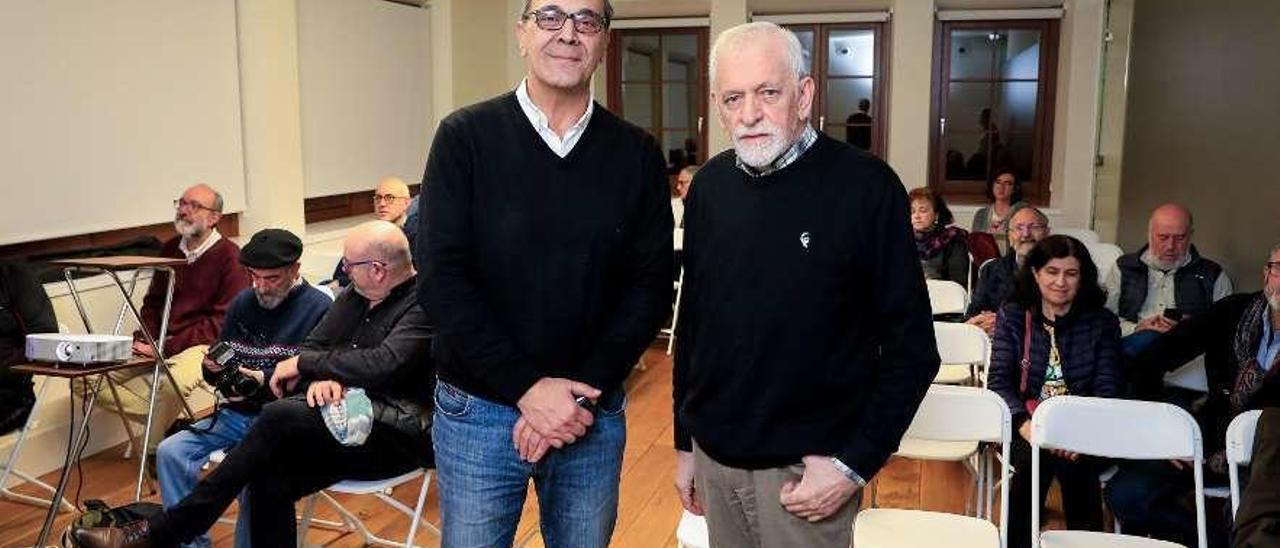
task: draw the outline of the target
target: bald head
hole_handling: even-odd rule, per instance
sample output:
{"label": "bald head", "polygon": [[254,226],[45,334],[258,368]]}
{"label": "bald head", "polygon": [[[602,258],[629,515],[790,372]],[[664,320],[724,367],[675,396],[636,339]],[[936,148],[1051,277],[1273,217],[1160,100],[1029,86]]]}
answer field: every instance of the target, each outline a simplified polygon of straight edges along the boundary
{"label": "bald head", "polygon": [[1149,222],[1149,251],[1154,261],[1161,270],[1169,270],[1176,267],[1189,253],[1193,231],[1193,220],[1191,212],[1184,206],[1174,203],[1169,203],[1160,206],[1153,210]]}
{"label": "bald head", "polygon": [[374,193],[374,214],[380,220],[402,224],[410,202],[410,193],[408,185],[401,179],[397,177],[387,177],[380,181]]}
{"label": "bald head", "polygon": [[210,186],[204,183],[199,183],[190,187],[183,193],[183,197],[189,199],[193,198],[206,207],[220,213],[224,205],[222,195]]}
{"label": "bald head", "polygon": [[349,233],[344,243],[344,256],[354,262],[365,261],[379,261],[389,271],[412,270],[412,261],[409,242],[401,228],[387,221],[377,220],[360,224]]}

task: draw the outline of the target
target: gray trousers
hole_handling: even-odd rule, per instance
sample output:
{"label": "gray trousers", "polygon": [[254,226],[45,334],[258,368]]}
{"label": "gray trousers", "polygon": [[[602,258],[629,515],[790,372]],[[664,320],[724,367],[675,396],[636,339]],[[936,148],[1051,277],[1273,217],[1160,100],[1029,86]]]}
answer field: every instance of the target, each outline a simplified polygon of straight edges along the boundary
{"label": "gray trousers", "polygon": [[861,490],[833,515],[817,523],[811,523],[788,512],[779,501],[782,485],[791,480],[799,481],[805,469],[800,463],[785,467],[759,470],[737,469],[719,464],[695,446],[695,486],[707,520],[711,548],[850,548],[852,540],[852,524],[862,496]]}

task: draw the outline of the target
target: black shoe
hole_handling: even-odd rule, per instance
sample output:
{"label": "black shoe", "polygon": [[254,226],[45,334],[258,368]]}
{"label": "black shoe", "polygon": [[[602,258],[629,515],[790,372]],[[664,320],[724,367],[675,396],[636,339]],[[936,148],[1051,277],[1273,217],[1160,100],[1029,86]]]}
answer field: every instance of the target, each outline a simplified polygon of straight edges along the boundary
{"label": "black shoe", "polygon": [[151,548],[149,522],[145,520],[137,520],[120,526],[88,527],[73,525],[69,534],[78,548]]}

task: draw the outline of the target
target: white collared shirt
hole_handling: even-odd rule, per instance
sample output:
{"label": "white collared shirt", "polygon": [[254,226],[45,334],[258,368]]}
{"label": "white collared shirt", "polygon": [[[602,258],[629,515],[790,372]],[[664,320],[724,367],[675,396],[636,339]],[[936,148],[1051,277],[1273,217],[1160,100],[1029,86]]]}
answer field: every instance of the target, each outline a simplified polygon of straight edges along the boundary
{"label": "white collared shirt", "polygon": [[521,108],[534,128],[551,150],[561,158],[566,157],[572,150],[584,132],[592,115],[595,103],[589,97],[585,112],[565,133],[563,137],[559,136],[549,125],[548,117],[534,103],[528,93],[526,81],[522,80],[516,90],[516,97]]}
{"label": "white collared shirt", "polygon": [[196,262],[202,255],[222,238],[216,228],[213,228],[208,236],[201,245],[194,250],[188,250],[186,246],[187,242],[185,238],[181,238],[179,244],[179,250],[185,255],[188,265]]}

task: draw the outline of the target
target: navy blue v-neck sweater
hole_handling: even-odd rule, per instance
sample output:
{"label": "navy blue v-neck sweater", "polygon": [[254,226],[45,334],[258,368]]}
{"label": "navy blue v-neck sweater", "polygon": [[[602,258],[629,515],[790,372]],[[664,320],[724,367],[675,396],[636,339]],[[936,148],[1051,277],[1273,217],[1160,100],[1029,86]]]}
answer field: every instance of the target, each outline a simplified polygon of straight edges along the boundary
{"label": "navy blue v-neck sweater", "polygon": [[434,347],[440,379],[482,398],[512,406],[541,377],[565,377],[605,390],[619,387],[670,311],[672,256],[672,217],[662,155],[654,138],[597,105],[583,134],[568,156],[560,158],[546,145],[519,106],[513,92],[457,111],[440,122],[424,172],[424,213],[418,234],[419,300],[438,329]]}

